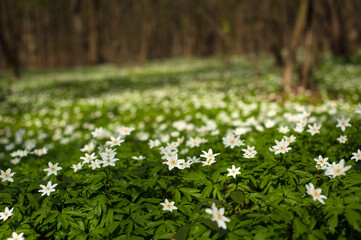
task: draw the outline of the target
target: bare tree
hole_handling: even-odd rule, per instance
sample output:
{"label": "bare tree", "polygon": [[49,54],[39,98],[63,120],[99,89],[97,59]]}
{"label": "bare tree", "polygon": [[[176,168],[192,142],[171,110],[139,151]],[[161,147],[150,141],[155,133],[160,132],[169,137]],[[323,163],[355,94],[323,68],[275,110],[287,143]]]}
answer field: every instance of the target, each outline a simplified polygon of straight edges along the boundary
{"label": "bare tree", "polygon": [[292,87],[292,83],[293,69],[295,65],[296,57],[296,53],[298,46],[302,39],[302,37],[306,28],[307,21],[307,17],[309,12],[310,6],[310,0],[301,0],[299,10],[297,16],[295,26],[292,35],[291,43],[288,48],[288,53],[284,68],[283,79],[282,83],[283,91],[287,93],[291,92]]}

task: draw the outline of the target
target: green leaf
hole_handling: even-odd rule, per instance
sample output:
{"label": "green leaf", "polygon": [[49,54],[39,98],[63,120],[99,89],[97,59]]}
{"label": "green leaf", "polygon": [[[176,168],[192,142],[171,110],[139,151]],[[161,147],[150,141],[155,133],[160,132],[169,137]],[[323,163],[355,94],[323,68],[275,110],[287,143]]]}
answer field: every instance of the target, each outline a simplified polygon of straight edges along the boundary
{"label": "green leaf", "polygon": [[200,190],[199,189],[191,188],[181,187],[179,190],[184,193],[187,194],[188,194],[197,198],[202,198],[202,194],[198,192],[200,192]]}
{"label": "green leaf", "polygon": [[296,238],[299,237],[307,232],[307,226],[303,223],[302,222],[300,219],[296,218],[293,221],[293,227],[295,231],[294,233]]}
{"label": "green leaf", "polygon": [[345,211],[345,215],[348,222],[353,228],[359,232],[361,232],[361,216],[360,212],[349,207],[347,207]]}
{"label": "green leaf", "polygon": [[329,217],[327,224],[328,222],[329,227],[331,232],[334,233],[335,231],[336,226],[337,228],[338,222],[338,215],[336,214],[332,214],[330,218]]}
{"label": "green leaf", "polygon": [[107,232],[110,234],[112,234],[117,228],[120,224],[119,222],[112,222],[111,225],[110,223],[106,229],[106,233]]}
{"label": "green leaf", "polygon": [[232,199],[233,200],[237,203],[241,205],[243,205],[246,197],[245,196],[243,192],[239,191],[234,191],[230,193],[230,196]]}
{"label": "green leaf", "polygon": [[175,189],[174,198],[175,202],[177,203],[181,201],[181,195],[179,190],[177,189]]}
{"label": "green leaf", "polygon": [[221,171],[219,168],[218,170],[217,170],[213,173],[211,178],[212,178],[213,183],[215,183],[220,179],[218,179],[220,175]]}
{"label": "green leaf", "polygon": [[271,175],[266,175],[264,179],[261,181],[260,188],[263,189],[267,184],[272,177]]}
{"label": "green leaf", "polygon": [[203,189],[201,193],[204,198],[208,198],[210,194],[212,191],[212,185],[210,185],[212,184],[208,185]]}
{"label": "green leaf", "polygon": [[59,230],[59,226],[62,226],[63,229],[67,229],[69,225],[69,221],[65,215],[66,214],[61,214],[58,216],[58,220],[60,224],[60,225],[58,223],[58,228]]}
{"label": "green leaf", "polygon": [[77,222],[80,230],[85,231],[85,225],[83,221],[82,220],[78,220]]}
{"label": "green leaf", "polygon": [[30,205],[36,209],[37,211],[39,208],[39,201],[33,194],[27,193],[26,194],[26,195],[29,201]]}
{"label": "green leaf", "polygon": [[174,236],[173,238],[177,240],[186,240],[188,236],[189,231],[191,227],[191,224],[189,223],[185,225],[178,229],[178,230]]}
{"label": "green leaf", "polygon": [[211,221],[211,219],[201,218],[200,217],[199,221],[206,225],[209,228],[215,231],[219,230],[218,229],[218,226],[216,222],[215,221]]}
{"label": "green leaf", "polygon": [[249,175],[249,179],[250,179],[254,186],[255,187],[257,187],[257,183],[255,179],[252,175]]}
{"label": "green leaf", "polygon": [[327,238],[322,230],[313,230],[311,233],[314,238],[314,239],[327,240]]}

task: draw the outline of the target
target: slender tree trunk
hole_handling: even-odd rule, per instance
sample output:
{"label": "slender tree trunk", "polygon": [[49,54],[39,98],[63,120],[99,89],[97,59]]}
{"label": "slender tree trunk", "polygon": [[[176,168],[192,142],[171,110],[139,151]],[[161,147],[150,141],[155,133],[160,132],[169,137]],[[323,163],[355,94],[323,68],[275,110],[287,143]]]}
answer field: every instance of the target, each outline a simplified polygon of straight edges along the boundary
{"label": "slender tree trunk", "polygon": [[97,13],[98,9],[96,9],[96,1],[98,0],[94,0],[89,2],[89,14],[88,18],[89,22],[89,27],[88,44],[89,42],[88,55],[89,61],[92,63],[97,63],[99,58],[98,53],[98,39],[99,41],[98,32],[97,21],[98,21],[97,17]]}
{"label": "slender tree trunk", "polygon": [[312,27],[311,27],[307,29],[307,30],[305,38],[304,53],[304,57],[300,72],[300,80],[301,86],[305,89],[311,89],[312,87],[311,74],[313,73],[311,72],[312,66],[312,54],[313,36],[313,32]]}
{"label": "slender tree trunk", "polygon": [[272,44],[271,50],[273,57],[274,57],[276,66],[280,67],[284,66],[284,62],[281,54],[281,50],[282,50],[280,46],[277,46],[275,43],[273,46]]}
{"label": "slender tree trunk", "polygon": [[348,58],[349,54],[348,39],[348,35],[345,28],[344,23],[342,16],[340,7],[342,7],[338,4],[337,0],[328,0],[329,8],[330,8],[331,22],[332,29],[331,30],[331,48],[333,54],[337,56],[342,56]]}
{"label": "slender tree trunk", "polygon": [[141,64],[145,63],[145,62],[148,58],[149,43],[150,41],[151,34],[153,30],[153,23],[154,19],[152,19],[151,14],[152,10],[151,8],[151,4],[148,0],[144,0],[143,5],[142,13],[143,13],[144,18],[142,22],[143,26],[142,25],[140,45],[139,60]]}
{"label": "slender tree trunk", "polygon": [[306,26],[307,19],[307,15],[309,10],[310,0],[301,0],[299,9],[296,20],[295,26],[293,30],[292,36],[291,43],[288,49],[288,55],[286,60],[284,69],[282,87],[283,85],[283,91],[287,93],[291,92],[292,88],[292,80],[293,70],[295,63],[296,59],[295,58],[297,48],[301,40],[302,36],[303,33]]}
{"label": "slender tree trunk", "polygon": [[[21,75],[20,68],[21,68],[19,51],[19,46],[18,41],[19,43],[20,34],[18,34],[18,28],[17,30],[18,25],[12,21],[21,21],[21,19],[15,19],[11,14],[7,14],[5,5],[7,1],[0,1],[0,46],[10,67],[12,67],[15,75],[18,79]],[[9,31],[8,38],[5,33],[7,29]]]}

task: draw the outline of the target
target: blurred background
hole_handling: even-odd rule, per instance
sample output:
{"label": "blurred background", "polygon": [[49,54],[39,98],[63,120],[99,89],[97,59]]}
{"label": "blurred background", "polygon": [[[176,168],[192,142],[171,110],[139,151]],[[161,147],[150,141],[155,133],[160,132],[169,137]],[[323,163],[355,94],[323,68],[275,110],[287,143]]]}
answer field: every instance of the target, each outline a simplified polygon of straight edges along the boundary
{"label": "blurred background", "polygon": [[21,76],[21,69],[65,67],[80,65],[91,65],[111,62],[121,64],[130,62],[143,65],[147,60],[177,57],[198,57],[244,55],[256,64],[260,55],[266,55],[273,59],[274,65],[283,69],[283,91],[289,91],[295,67],[301,85],[306,88],[312,88],[311,77],[312,69],[318,66],[320,57],[328,53],[346,63],[358,61],[357,53],[361,46],[361,0],[257,0],[143,0],[75,0],[57,1],[35,0],[0,0],[0,69],[13,69],[15,76]]}

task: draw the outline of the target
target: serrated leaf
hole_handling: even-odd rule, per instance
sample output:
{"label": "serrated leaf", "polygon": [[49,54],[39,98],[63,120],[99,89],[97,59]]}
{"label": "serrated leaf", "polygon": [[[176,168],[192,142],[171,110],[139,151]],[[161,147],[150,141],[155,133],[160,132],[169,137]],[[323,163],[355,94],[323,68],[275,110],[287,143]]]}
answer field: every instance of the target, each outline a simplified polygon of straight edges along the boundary
{"label": "serrated leaf", "polygon": [[202,196],[202,194],[198,192],[200,192],[200,190],[194,188],[190,188],[182,187],[178,189],[180,190],[180,191],[186,194],[188,194],[197,198],[201,198]]}
{"label": "serrated leaf", "polygon": [[201,193],[204,198],[210,197],[209,196],[212,191],[212,185],[207,185],[202,191]]}
{"label": "serrated leaf", "polygon": [[39,204],[38,200],[33,194],[27,193],[26,192],[26,196],[29,201],[30,205],[36,209],[36,210],[39,209]]}

